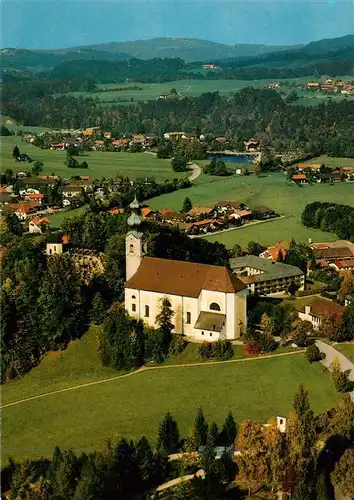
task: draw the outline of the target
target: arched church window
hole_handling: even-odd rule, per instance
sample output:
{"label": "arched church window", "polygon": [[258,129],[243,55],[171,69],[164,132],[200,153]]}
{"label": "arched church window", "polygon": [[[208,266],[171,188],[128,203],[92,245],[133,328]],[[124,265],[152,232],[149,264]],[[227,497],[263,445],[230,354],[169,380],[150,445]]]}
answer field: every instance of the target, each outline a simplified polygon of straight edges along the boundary
{"label": "arched church window", "polygon": [[216,303],[214,302],[210,304],[209,308],[210,310],[219,311],[221,310],[219,305]]}
{"label": "arched church window", "polygon": [[132,299],[136,299],[136,296],[134,295],[132,295]]}
{"label": "arched church window", "polygon": [[134,245],[132,244],[130,244],[129,249],[130,253],[134,253]]}

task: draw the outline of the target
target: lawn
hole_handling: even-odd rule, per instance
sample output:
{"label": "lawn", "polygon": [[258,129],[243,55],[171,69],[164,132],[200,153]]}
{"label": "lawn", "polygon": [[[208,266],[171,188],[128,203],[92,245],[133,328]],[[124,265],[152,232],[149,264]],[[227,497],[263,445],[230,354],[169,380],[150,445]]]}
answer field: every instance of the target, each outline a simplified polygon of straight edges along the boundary
{"label": "lawn", "polygon": [[343,354],[354,363],[354,342],[350,342],[352,343],[335,344],[333,347],[339,351]]}
{"label": "lawn", "polygon": [[[354,205],[354,183],[342,183],[334,185],[324,184],[304,185],[300,187],[286,181],[285,173],[275,173],[260,177],[250,176],[244,177],[235,175],[227,178],[210,177],[205,175],[200,176],[188,191],[179,191],[171,193],[149,200],[149,205],[154,209],[165,208],[169,207],[180,210],[185,196],[189,197],[194,205],[212,206],[220,200],[243,201],[251,206],[264,205],[271,207],[277,212],[284,215],[286,219],[276,220],[205,237],[210,241],[218,241],[230,247],[237,243],[244,246],[252,239],[266,245],[282,240],[289,240],[293,237],[300,241],[306,241],[311,238],[315,241],[332,241],[338,238],[333,234],[305,227],[301,223],[301,214],[306,204],[315,201],[330,201]],[[348,165],[353,164],[353,160],[349,159],[346,163]],[[333,158],[333,162],[337,160]]]}
{"label": "lawn", "polygon": [[154,155],[142,153],[102,152],[97,151],[87,152],[79,158],[79,162],[84,160],[89,164],[89,169],[69,169],[64,164],[66,153],[65,151],[55,151],[48,149],[41,149],[22,141],[20,137],[14,136],[8,137],[1,137],[0,158],[2,169],[10,168],[15,171],[31,168],[31,165],[26,163],[18,163],[13,160],[12,153],[14,146],[18,145],[21,153],[27,153],[34,161],[37,160],[44,162],[44,166],[42,174],[49,174],[54,173],[66,178],[76,175],[88,175],[93,179],[102,177],[111,178],[121,175],[127,176],[131,179],[144,178],[148,176],[155,177],[156,181],[161,181],[187,175],[174,172],[171,167],[171,161],[166,159],[159,159]]}
{"label": "lawn", "polygon": [[[181,434],[185,435],[190,432],[197,408],[202,406],[209,421],[214,420],[220,425],[230,409],[238,422],[247,417],[265,422],[273,415],[285,415],[289,412],[293,393],[302,381],[309,390],[312,406],[315,412],[321,412],[331,407],[337,398],[329,375],[320,364],[308,364],[300,353],[273,359],[256,359],[232,363],[207,364],[197,367],[186,367],[172,366],[139,373],[126,378],[113,380],[104,383],[57,394],[2,409],[3,427],[3,459],[13,456],[19,459],[51,454],[55,445],[76,450],[91,450],[100,446],[106,438],[124,436],[135,439],[144,434],[154,442],[158,424],[166,411],[170,411],[178,421]],[[82,341],[73,342],[66,351],[47,355],[41,364],[21,380],[14,381],[3,386],[3,404],[22,398],[87,382],[114,376],[116,372],[100,365],[95,345],[94,328]]]}
{"label": "lawn", "polygon": [[55,227],[60,228],[63,221],[66,217],[72,217],[80,215],[85,209],[87,207],[83,206],[78,208],[70,210],[65,210],[48,216],[49,221],[52,228]]}

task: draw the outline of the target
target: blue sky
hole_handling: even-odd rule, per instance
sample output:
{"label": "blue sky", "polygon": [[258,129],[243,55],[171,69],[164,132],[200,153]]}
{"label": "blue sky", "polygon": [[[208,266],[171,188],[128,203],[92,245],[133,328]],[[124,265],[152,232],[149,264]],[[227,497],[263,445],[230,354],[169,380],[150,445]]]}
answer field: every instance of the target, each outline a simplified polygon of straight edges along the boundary
{"label": "blue sky", "polygon": [[242,43],[289,44],[305,43],[323,38],[333,38],[354,32],[354,0],[305,0],[301,1],[281,0],[276,1],[260,0],[188,0],[103,0],[99,1],[59,0],[2,0],[2,47],[45,48],[59,48],[96,43],[153,38],[162,36],[198,38],[230,44]]}

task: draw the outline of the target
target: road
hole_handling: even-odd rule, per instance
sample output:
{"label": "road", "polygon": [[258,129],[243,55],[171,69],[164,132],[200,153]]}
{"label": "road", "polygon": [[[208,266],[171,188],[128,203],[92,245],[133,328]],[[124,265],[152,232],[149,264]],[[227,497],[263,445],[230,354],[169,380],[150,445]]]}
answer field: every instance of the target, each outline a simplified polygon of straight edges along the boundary
{"label": "road", "polygon": [[[354,382],[354,364],[346,357],[341,353],[331,346],[324,342],[317,340],[316,343],[317,347],[327,356],[321,362],[325,367],[331,371],[331,366],[335,358],[337,358],[340,364],[342,371],[349,371],[349,379]],[[353,401],[354,401],[354,390],[350,393]]]}
{"label": "road", "polygon": [[191,182],[196,179],[200,176],[202,172],[201,167],[194,163],[188,165],[193,171],[191,175],[189,177],[189,181]]}

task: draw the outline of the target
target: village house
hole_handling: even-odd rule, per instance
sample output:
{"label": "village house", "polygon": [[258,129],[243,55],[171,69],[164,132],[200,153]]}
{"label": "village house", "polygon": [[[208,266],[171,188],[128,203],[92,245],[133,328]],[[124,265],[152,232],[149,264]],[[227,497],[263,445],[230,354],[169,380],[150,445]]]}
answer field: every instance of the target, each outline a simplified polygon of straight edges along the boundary
{"label": "village house", "polygon": [[352,270],[354,270],[354,256],[353,258],[349,258],[345,260],[336,260],[333,262],[328,265],[333,268],[338,272]]}
{"label": "village house", "polygon": [[232,213],[237,210],[246,208],[246,206],[244,203],[237,201],[219,201],[216,205],[216,209],[217,209],[219,213],[228,213],[226,212]]}
{"label": "village house", "polygon": [[223,222],[215,219],[207,219],[199,221],[196,222],[192,222],[189,231],[191,234],[195,234],[211,232],[222,228],[223,224]]}
{"label": "village house", "polygon": [[84,188],[82,187],[72,187],[68,185],[63,187],[62,192],[63,197],[68,199],[72,198],[79,197],[81,196]]}
{"label": "village house", "polygon": [[298,315],[301,320],[305,321],[309,321],[313,326],[315,330],[318,330],[320,326],[323,319],[330,319],[339,316],[345,312],[346,308],[338,304],[333,303],[332,301],[317,297],[308,304],[304,306],[297,307]]}
{"label": "village house", "polygon": [[198,218],[212,215],[216,212],[214,208],[197,206],[193,206],[187,213],[187,215],[191,218]]}
{"label": "village house", "polygon": [[310,169],[313,172],[319,172],[321,168],[322,165],[320,164],[311,164],[301,163],[303,164],[298,164],[297,169],[300,173],[301,172],[306,169]]}
{"label": "village house", "polygon": [[308,182],[305,174],[294,174],[291,178],[292,181],[299,184],[306,184]]}
{"label": "village house", "polygon": [[172,320],[174,324],[174,332],[183,334],[192,339],[202,341],[214,341],[222,339],[232,339],[239,338],[247,327],[247,316],[246,309],[247,287],[225,267],[165,259],[147,257],[144,234],[140,231],[141,217],[138,203],[136,199],[130,206],[132,212],[127,222],[131,229],[126,236],[126,262],[125,307],[129,314],[138,319],[143,319],[149,326],[156,327],[156,317],[159,312],[161,301],[167,298],[174,312]]}
{"label": "village house", "polygon": [[24,220],[26,219],[37,212],[40,208],[40,206],[38,202],[34,201],[29,201],[31,202],[22,202],[15,204],[13,204],[9,205],[9,210],[15,213],[20,220]]}
{"label": "village house", "polygon": [[43,193],[39,193],[27,192],[27,193],[25,196],[25,200],[37,202],[41,206],[44,200],[44,195]]}
{"label": "village house", "polygon": [[319,247],[318,244],[313,250],[313,254],[317,264],[324,260],[328,265],[336,261],[347,260],[347,259],[351,260],[353,257],[353,253],[349,246],[337,246],[331,247],[327,246],[326,248],[325,243]]}
{"label": "village house", "polygon": [[273,217],[276,215],[273,209],[270,208],[266,206],[258,206],[253,209],[253,213],[255,218],[263,220],[266,219]]}
{"label": "village house", "polygon": [[243,143],[245,147],[246,151],[251,152],[257,151],[259,148],[260,143],[257,139],[253,138],[251,138],[247,141],[244,141]]}
{"label": "village house", "polygon": [[259,255],[260,258],[263,258],[276,261],[281,257],[282,260],[284,260],[286,256],[290,246],[289,242],[283,241],[285,242],[279,242],[274,245],[270,246],[267,247],[266,250]]}
{"label": "village house", "polygon": [[104,132],[103,135],[104,138],[107,139],[112,139],[112,132]]}
{"label": "village house", "polygon": [[7,192],[0,192],[0,204],[3,205],[8,205],[15,202],[17,200],[17,196],[11,193]]}
{"label": "village house", "polygon": [[230,266],[232,270],[247,286],[250,293],[260,295],[267,295],[282,292],[288,292],[289,285],[296,285],[299,290],[303,290],[305,285],[305,276],[302,270],[294,266],[277,262],[251,255],[240,257],[230,259]]}
{"label": "village house", "polygon": [[44,228],[49,225],[49,221],[47,217],[35,217],[30,221],[29,222],[29,226],[28,226],[30,234],[31,233],[42,233],[42,229],[44,226]]}

